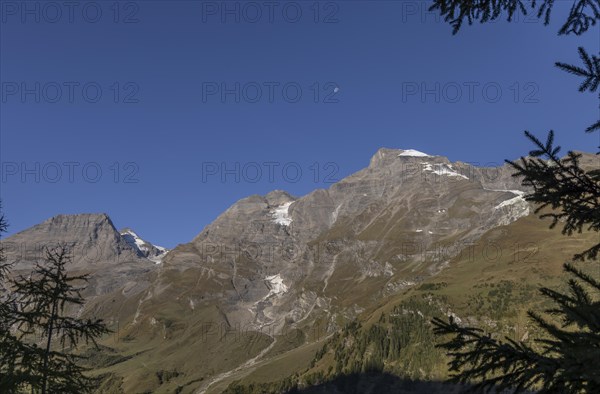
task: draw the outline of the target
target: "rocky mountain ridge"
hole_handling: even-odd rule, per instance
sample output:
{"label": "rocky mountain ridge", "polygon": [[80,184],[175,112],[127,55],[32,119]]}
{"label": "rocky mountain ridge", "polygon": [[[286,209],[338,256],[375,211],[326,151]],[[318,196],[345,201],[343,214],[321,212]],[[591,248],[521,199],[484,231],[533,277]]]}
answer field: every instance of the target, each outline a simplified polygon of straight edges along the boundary
{"label": "rocky mountain ridge", "polygon": [[[509,165],[485,168],[415,151],[382,148],[375,153],[367,167],[324,189],[318,189],[302,197],[296,197],[278,189],[265,195],[252,195],[236,202],[190,241],[167,251],[146,242],[130,229],[116,230],[107,215],[61,215],[1,241],[7,245],[56,243],[61,240],[75,240],[75,248],[86,252],[75,256],[74,269],[93,271],[87,312],[105,318],[124,340],[123,351],[140,351],[142,344],[149,357],[167,352],[181,375],[191,382],[183,392],[208,392],[221,380],[275,354],[315,340],[313,333],[317,330],[320,338],[330,335],[361,314],[443,272],[454,261],[475,261],[486,256],[470,255],[484,234],[527,217],[533,211],[523,197],[529,190],[521,185]],[[126,392],[139,392],[141,382],[151,378],[153,372],[133,361],[120,387]],[[6,255],[26,268],[34,258],[8,246]],[[593,167],[598,157],[585,154],[583,161]],[[236,340],[231,345],[222,338],[231,332]],[[302,340],[289,341],[291,332],[298,332]],[[93,260],[88,257],[90,250],[100,251]],[[156,390],[156,383],[143,384],[149,390]],[[202,358],[200,350],[213,358]],[[256,333],[250,338],[239,333]],[[198,342],[199,337],[212,341]]]}
{"label": "rocky mountain ridge", "polygon": [[156,263],[156,264],[160,264],[165,256],[169,250],[163,247],[155,245],[141,238],[136,232],[129,228],[125,228],[119,231],[119,233],[125,240],[129,245],[137,251],[138,256],[146,258]]}
{"label": "rocky mountain ridge", "polygon": [[89,297],[103,295],[139,280],[143,282],[146,275],[155,270],[153,266],[157,257],[162,258],[167,252],[165,248],[159,249],[144,241],[145,253],[128,238],[117,231],[112,221],[106,213],[93,214],[57,215],[39,224],[11,236],[1,241],[7,261],[14,262],[15,272],[26,272],[31,270],[35,264],[44,260],[45,250],[64,245],[70,248],[72,261],[69,265],[70,270],[78,272],[86,272],[91,274],[91,280],[86,292]]}

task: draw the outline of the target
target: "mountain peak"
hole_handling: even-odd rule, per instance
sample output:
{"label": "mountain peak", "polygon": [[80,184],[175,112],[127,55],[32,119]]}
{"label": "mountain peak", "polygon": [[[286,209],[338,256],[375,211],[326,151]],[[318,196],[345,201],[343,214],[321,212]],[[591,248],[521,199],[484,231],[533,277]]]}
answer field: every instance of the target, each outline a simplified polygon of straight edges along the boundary
{"label": "mountain peak", "polygon": [[413,149],[401,149],[381,148],[372,156],[369,167],[375,167],[390,163],[395,160],[399,157],[408,158],[422,158],[433,157],[433,156],[417,150]]}
{"label": "mountain peak", "polygon": [[20,247],[8,251],[9,256],[19,262],[19,267],[24,268],[43,257],[45,248],[49,248],[64,244],[68,245],[72,253],[74,267],[88,267],[100,264],[113,264],[128,258],[132,251],[120,236],[108,215],[104,213],[86,213],[84,214],[60,214],[52,217],[41,223],[8,237],[5,241],[10,245],[20,245]]}
{"label": "mountain peak", "polygon": [[285,191],[281,190],[274,190],[265,195],[265,198],[270,206],[276,206],[284,204],[295,200],[297,199]]}
{"label": "mountain peak", "polygon": [[127,261],[131,258],[135,259],[139,257],[159,263],[169,250],[152,244],[142,239],[130,227],[118,232],[109,216],[105,213],[83,213],[81,214],[60,214],[52,217],[41,223],[20,232],[6,239],[9,245],[22,245],[20,250],[8,250],[8,254],[25,264],[37,261],[43,254],[44,248],[66,243],[72,250],[75,266],[87,266],[91,264],[105,263],[114,264],[120,261]]}
{"label": "mountain peak", "polygon": [[419,157],[431,157],[431,155],[429,155],[420,151],[412,149],[408,149],[406,150],[401,150],[403,151],[397,155],[400,156]]}
{"label": "mountain peak", "polygon": [[35,227],[39,226],[47,228],[49,232],[60,231],[60,229],[75,228],[87,228],[94,229],[105,228],[108,232],[115,231],[116,233],[116,229],[110,217],[105,213],[84,213],[82,214],[58,214],[46,220]]}
{"label": "mountain peak", "polygon": [[163,247],[155,245],[143,239],[134,231],[131,228],[127,227],[119,231],[122,238],[137,252],[138,256],[146,258],[158,264],[162,262],[162,260],[169,250]]}
{"label": "mountain peak", "polygon": [[66,220],[77,220],[86,221],[84,220],[95,222],[111,221],[109,216],[105,213],[81,213],[79,214],[58,214],[46,220],[45,222],[58,222]]}

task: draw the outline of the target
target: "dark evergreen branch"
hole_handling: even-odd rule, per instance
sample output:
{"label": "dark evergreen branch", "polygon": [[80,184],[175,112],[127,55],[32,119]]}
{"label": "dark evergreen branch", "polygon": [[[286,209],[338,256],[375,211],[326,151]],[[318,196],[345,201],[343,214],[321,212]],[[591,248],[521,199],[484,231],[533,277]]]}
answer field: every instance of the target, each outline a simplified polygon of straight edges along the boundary
{"label": "dark evergreen branch", "polygon": [[[452,381],[459,383],[474,383],[473,391],[512,390],[517,393],[533,390],[543,393],[594,393],[600,391],[600,375],[597,368],[597,363],[600,358],[600,302],[598,302],[600,291],[597,280],[569,265],[564,265],[565,271],[577,277],[569,283],[570,295],[546,289],[542,293],[558,305],[550,310],[552,314],[562,318],[563,322],[573,322],[586,329],[570,330],[550,322],[533,312],[528,313],[533,322],[546,333],[544,338],[535,340],[536,344],[542,347],[540,352],[529,345],[506,338],[502,341],[493,338],[480,329],[471,327],[462,327],[451,319],[447,322],[440,319],[433,319],[435,333],[447,339],[438,346],[446,350],[451,359],[448,366],[452,372]],[[582,283],[588,284],[594,291],[594,297],[588,294]]]}
{"label": "dark evergreen branch", "polygon": [[[441,16],[453,27],[453,35],[459,31],[465,21],[471,26],[476,20],[483,24],[496,20],[505,15],[508,22],[521,15],[526,16],[529,10],[539,19],[543,20],[545,25],[549,24],[552,9],[555,3],[553,0],[435,0],[428,10],[433,11],[439,11]],[[575,0],[566,20],[559,30],[559,34],[563,35],[570,34],[580,35],[589,30],[600,18],[600,0]]]}
{"label": "dark evergreen branch", "polygon": [[[11,325],[17,329],[18,335],[11,348],[12,361],[10,378],[4,379],[0,376],[0,389],[4,392],[14,392],[2,387],[30,387],[33,392],[50,393],[85,393],[93,390],[92,380],[83,374],[86,369],[78,364],[81,358],[64,349],[77,347],[81,342],[90,343],[97,347],[96,339],[109,332],[102,320],[82,319],[69,316],[66,311],[69,306],[83,305],[84,300],[81,294],[83,287],[77,285],[88,282],[88,275],[69,275],[66,267],[71,261],[70,249],[64,244],[54,248],[47,248],[45,262],[37,263],[31,275],[17,277],[11,280],[11,287],[14,292],[14,307],[9,315]],[[24,339],[31,339],[35,334],[44,340],[44,346],[28,345]],[[7,359],[6,354],[1,352],[0,361]],[[4,343],[0,343],[1,350]]]}
{"label": "dark evergreen branch", "polygon": [[[562,70],[579,77],[584,78],[579,87],[579,91],[583,92],[587,91],[595,93],[600,85],[600,57],[593,55],[589,55],[584,48],[580,47],[578,49],[580,58],[586,68],[560,62],[556,62],[555,65]],[[600,119],[597,122],[587,128],[585,132],[591,132],[600,130]],[[600,98],[600,92],[599,94],[599,100]]]}
{"label": "dark evergreen branch", "polygon": [[[581,233],[585,226],[588,231],[600,231],[600,183],[596,174],[591,176],[580,168],[579,159],[582,155],[571,152],[564,158],[559,158],[560,147],[554,147],[554,132],[549,131],[545,144],[526,130],[525,135],[533,142],[537,149],[532,150],[529,158],[522,157],[520,162],[505,161],[517,169],[513,176],[522,178],[522,185],[533,188],[533,192],[526,195],[525,199],[537,204],[535,214],[545,211],[540,214],[540,218],[551,218],[550,228],[554,227],[560,222],[564,222],[562,233],[571,236],[574,232]],[[579,260],[596,258],[600,250],[600,243],[575,256]],[[547,207],[553,211],[547,213]]]}
{"label": "dark evergreen branch", "polygon": [[596,23],[600,18],[600,0],[576,0],[573,4],[568,18],[559,31],[559,34],[564,35],[572,33],[576,35],[581,35],[592,27],[596,25]]}

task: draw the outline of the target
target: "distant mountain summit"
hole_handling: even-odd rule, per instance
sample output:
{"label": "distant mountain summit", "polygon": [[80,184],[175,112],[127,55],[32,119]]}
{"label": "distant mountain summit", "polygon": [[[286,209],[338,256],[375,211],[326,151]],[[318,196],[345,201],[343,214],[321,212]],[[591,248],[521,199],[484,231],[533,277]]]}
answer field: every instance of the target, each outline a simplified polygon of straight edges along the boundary
{"label": "distant mountain summit", "polygon": [[128,228],[118,232],[108,214],[102,213],[88,214],[57,215],[39,224],[11,236],[2,241],[6,248],[9,257],[16,258],[15,262],[21,265],[34,262],[43,257],[43,248],[64,244],[72,248],[73,256],[73,263],[77,266],[84,267],[88,265],[110,264],[136,257],[147,259],[156,263],[160,262],[168,250],[162,247],[154,245],[142,239],[132,229]]}
{"label": "distant mountain summit", "polygon": [[86,295],[103,295],[123,286],[133,288],[137,286],[148,286],[145,276],[152,271],[168,251],[164,248],[157,247],[141,239],[131,230],[124,234],[119,233],[106,213],[87,214],[57,215],[37,225],[6,238],[1,241],[8,262],[13,262],[16,272],[27,272],[33,268],[36,263],[44,261],[46,249],[64,245],[70,247],[72,262],[67,268],[72,271],[89,273],[91,278]]}
{"label": "distant mountain summit", "polygon": [[17,268],[23,268],[43,258],[45,248],[65,244],[72,249],[74,267],[83,267],[94,265],[110,264],[132,254],[132,249],[122,238],[115,228],[110,218],[104,213],[95,214],[57,215],[41,223],[7,238],[2,241],[7,251],[7,257],[14,260],[17,264]]}
{"label": "distant mountain summit", "polygon": [[146,258],[158,264],[161,263],[164,256],[168,253],[168,249],[158,246],[146,241],[137,235],[132,229],[128,228],[123,228],[119,233],[128,244],[135,249],[136,249],[139,256]]}

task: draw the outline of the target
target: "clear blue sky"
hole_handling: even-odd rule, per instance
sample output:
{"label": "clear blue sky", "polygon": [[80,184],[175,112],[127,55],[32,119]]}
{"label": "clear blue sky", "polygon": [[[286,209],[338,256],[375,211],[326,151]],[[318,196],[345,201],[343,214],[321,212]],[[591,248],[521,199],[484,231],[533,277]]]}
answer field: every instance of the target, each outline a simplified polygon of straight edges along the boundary
{"label": "clear blue sky", "polygon": [[[71,9],[44,7],[45,2],[2,2],[0,29],[0,78],[2,82],[0,145],[2,168],[0,194],[12,234],[60,213],[107,212],[118,227],[130,226],[151,242],[170,247],[190,240],[231,204],[248,195],[283,189],[300,196],[363,168],[379,147],[412,148],[466,162],[496,163],[525,154],[531,147],[521,134],[526,129],[543,136],[552,127],[564,149],[596,151],[599,137],[582,131],[598,117],[597,95],[577,93],[579,80],[554,68],[554,61],[578,62],[576,48],[581,45],[596,53],[600,42],[598,28],[582,37],[557,37],[560,22],[571,2],[560,2],[550,26],[521,17],[516,22],[466,26],[456,37],[438,17],[424,14],[430,2],[394,1],[344,1],[316,3],[312,1],[279,2],[272,8],[261,1],[248,6],[246,2],[156,1],[121,2],[116,9],[113,1],[81,2]],[[232,92],[221,97],[222,87],[234,91],[239,82],[239,103]],[[223,165],[234,173],[222,173]]]}

